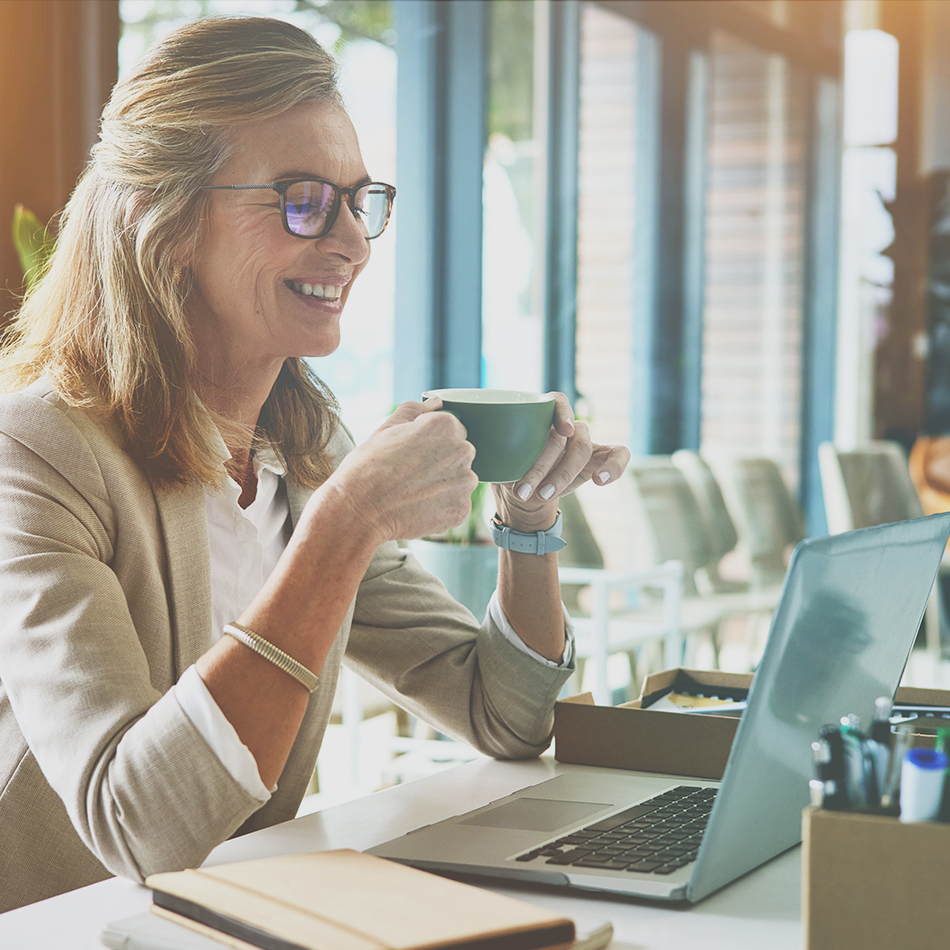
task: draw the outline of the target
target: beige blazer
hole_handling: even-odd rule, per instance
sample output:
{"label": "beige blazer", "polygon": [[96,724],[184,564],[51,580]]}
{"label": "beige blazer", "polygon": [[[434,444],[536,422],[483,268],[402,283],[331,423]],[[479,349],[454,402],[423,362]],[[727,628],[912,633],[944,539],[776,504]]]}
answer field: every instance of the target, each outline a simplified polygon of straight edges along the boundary
{"label": "beige blazer", "polygon": [[[211,644],[209,554],[203,489],[156,489],[120,447],[113,431],[89,413],[69,407],[42,381],[23,393],[0,397],[0,912],[117,874],[140,880],[150,873],[199,865],[214,846],[233,835],[293,818],[313,769],[326,725],[344,651],[348,664],[411,711],[493,757],[531,757],[546,748],[552,728],[554,700],[570,671],[547,668],[514,647],[487,621],[481,625],[393,542],[378,550],[334,643],[276,792],[263,807],[235,782],[180,708],[169,688]],[[288,487],[292,517],[298,518],[308,495]],[[338,459],[353,445],[341,430],[331,445]]]}

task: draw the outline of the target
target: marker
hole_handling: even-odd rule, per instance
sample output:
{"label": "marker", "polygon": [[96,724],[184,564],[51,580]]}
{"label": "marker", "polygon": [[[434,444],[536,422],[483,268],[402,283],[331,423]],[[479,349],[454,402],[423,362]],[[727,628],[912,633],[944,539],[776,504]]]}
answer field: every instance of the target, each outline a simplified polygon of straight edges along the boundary
{"label": "marker", "polygon": [[902,763],[900,789],[900,822],[918,822],[935,820],[939,812],[948,762],[946,753],[924,748],[911,748],[905,754]]}

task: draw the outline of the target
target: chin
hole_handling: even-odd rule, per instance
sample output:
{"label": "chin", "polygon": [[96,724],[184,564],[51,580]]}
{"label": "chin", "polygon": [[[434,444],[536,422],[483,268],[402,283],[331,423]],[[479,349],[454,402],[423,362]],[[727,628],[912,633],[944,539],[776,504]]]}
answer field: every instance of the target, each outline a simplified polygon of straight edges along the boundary
{"label": "chin", "polygon": [[305,358],[320,358],[329,356],[336,352],[340,344],[340,334],[338,332],[334,334],[323,334],[321,339],[312,342],[301,352],[296,355]]}

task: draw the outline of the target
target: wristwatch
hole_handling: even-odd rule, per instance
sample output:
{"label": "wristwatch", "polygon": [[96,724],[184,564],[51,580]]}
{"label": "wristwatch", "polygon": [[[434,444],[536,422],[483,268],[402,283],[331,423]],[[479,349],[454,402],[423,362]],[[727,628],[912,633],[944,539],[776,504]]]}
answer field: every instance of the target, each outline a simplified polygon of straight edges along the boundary
{"label": "wristwatch", "polygon": [[497,513],[491,520],[492,541],[500,548],[520,553],[542,555],[556,552],[565,547],[566,543],[561,537],[562,515],[559,510],[553,526],[547,530],[527,533],[514,530],[500,522]]}

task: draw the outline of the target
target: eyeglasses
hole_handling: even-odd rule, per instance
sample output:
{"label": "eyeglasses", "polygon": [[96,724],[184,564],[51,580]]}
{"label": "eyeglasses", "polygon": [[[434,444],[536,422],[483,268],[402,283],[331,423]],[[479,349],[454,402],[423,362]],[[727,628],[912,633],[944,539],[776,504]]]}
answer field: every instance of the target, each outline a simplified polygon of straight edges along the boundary
{"label": "eyeglasses", "polygon": [[389,219],[396,188],[388,184],[372,182],[351,188],[342,188],[331,182],[320,179],[294,179],[258,185],[233,185],[203,186],[202,190],[274,190],[280,197],[280,208],[284,229],[290,234],[307,239],[318,239],[329,233],[337,219],[344,197],[367,241],[377,237],[384,231]]}

